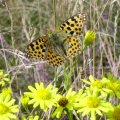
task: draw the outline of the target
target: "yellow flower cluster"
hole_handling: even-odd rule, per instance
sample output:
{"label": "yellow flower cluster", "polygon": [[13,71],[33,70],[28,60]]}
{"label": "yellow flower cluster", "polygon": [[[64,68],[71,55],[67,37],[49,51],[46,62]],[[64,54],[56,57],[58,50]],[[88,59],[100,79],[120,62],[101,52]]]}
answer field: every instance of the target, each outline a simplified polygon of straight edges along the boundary
{"label": "yellow flower cluster", "polygon": [[58,89],[57,88],[53,88],[53,87],[50,83],[46,88],[43,83],[37,84],[39,83],[35,83],[35,88],[31,86],[28,87],[30,91],[31,92],[25,92],[25,96],[29,97],[30,99],[29,101],[28,99],[28,104],[33,104],[33,107],[36,108],[39,106],[40,106],[40,108],[46,112],[48,109],[55,108],[55,110],[52,114],[51,116],[53,119],[56,115],[57,118],[60,118],[63,114],[67,114],[69,117],[70,112],[75,111],[78,113],[82,113],[82,115],[83,117],[89,114],[90,114],[92,120],[96,120],[96,115],[103,116],[104,113],[108,114],[107,113],[107,112],[113,109],[112,104],[108,101],[104,99],[106,98],[113,93],[112,90],[105,86],[109,85],[108,79],[104,77],[103,78],[102,80],[96,79],[94,79],[94,77],[90,75],[89,80],[91,81],[85,80],[82,81],[89,85],[84,91],[81,88],[78,92],[74,91],[73,92],[71,88],[64,94],[57,94]]}
{"label": "yellow flower cluster", "polygon": [[[29,109],[29,105],[31,108],[33,105],[34,109],[33,110],[37,109],[37,110],[41,109],[45,112],[47,113],[48,111],[52,113],[47,117],[54,119],[55,117],[59,119],[61,116],[66,115],[68,116],[70,120],[74,120],[72,118],[72,114],[78,114],[80,113],[82,117],[89,115],[91,120],[97,120],[97,117],[100,116],[102,117],[105,113],[109,119],[107,120],[119,120],[120,116],[119,114],[120,112],[120,105],[114,106],[109,102],[109,98],[110,100],[114,97],[120,98],[120,82],[118,78],[113,76],[109,73],[107,77],[102,76],[104,77],[101,79],[97,79],[95,78],[91,75],[89,76],[89,80],[84,80],[86,79],[81,80],[86,84],[85,90],[81,89],[80,88],[78,92],[72,90],[71,88],[62,94],[58,93],[58,88],[54,87],[51,83],[47,86],[46,86],[42,83],[35,83],[35,87],[31,86],[27,86],[30,91],[31,92],[25,92],[23,96],[21,98],[21,102],[22,106],[27,113],[30,113]],[[15,99],[12,98],[12,90],[9,88],[4,88],[0,94],[0,120],[16,120],[17,118],[18,109],[18,105],[15,105]],[[27,120],[25,119],[32,120],[42,120],[40,115],[39,117],[38,113],[39,114],[36,110],[35,114],[31,114],[28,116],[22,115],[19,117],[23,120]]]}

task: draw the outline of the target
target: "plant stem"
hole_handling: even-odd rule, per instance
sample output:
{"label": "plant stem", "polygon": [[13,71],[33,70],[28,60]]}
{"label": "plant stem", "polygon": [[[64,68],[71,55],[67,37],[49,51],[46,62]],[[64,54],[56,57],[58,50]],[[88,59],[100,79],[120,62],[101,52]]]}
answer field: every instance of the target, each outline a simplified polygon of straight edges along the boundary
{"label": "plant stem", "polygon": [[68,110],[65,111],[67,111],[69,120],[73,120],[73,116],[72,111]]}
{"label": "plant stem", "polygon": [[55,26],[55,31],[57,27],[57,25],[56,21],[57,23],[56,15],[56,0],[53,0],[53,10],[54,14]]}

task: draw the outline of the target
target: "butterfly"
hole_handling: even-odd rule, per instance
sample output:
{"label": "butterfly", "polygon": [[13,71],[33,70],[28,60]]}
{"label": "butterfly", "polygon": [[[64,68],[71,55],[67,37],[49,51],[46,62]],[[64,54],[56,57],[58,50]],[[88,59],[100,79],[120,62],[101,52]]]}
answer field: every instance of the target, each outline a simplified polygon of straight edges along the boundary
{"label": "butterfly", "polygon": [[58,38],[51,41],[52,36],[51,38],[49,35],[45,35],[40,37],[37,39],[33,41],[29,44],[28,45],[25,50],[27,57],[29,57],[46,61],[48,61],[50,65],[55,66],[53,67],[57,67],[59,66],[64,62],[66,58],[70,58],[75,56],[81,52],[82,45],[81,44],[80,40],[76,37],[74,36],[79,35],[80,35],[84,25],[86,21],[86,14],[82,13],[73,16],[67,20],[62,23],[64,24],[61,24],[59,29],[60,31],[64,31],[70,35],[71,35],[64,38],[62,42],[63,44],[66,43],[67,45],[68,46],[64,49],[64,47],[63,47],[65,55],[60,54],[59,52],[55,52],[56,48],[57,49],[56,45],[57,46],[60,44],[53,45],[52,42],[57,41],[59,37],[54,35],[54,38]]}

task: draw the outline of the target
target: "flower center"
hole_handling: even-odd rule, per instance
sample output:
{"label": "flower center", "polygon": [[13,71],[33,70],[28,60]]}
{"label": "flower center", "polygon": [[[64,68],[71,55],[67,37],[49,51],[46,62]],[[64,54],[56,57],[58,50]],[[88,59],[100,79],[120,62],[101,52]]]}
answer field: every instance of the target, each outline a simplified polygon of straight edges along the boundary
{"label": "flower center", "polygon": [[41,91],[40,89],[37,93],[38,98],[42,99],[43,100],[48,100],[52,97],[51,96],[50,92],[44,89],[44,90]]}
{"label": "flower center", "polygon": [[98,107],[99,103],[99,99],[96,97],[90,96],[92,97],[88,97],[87,100],[87,104],[89,107],[90,108],[94,108]]}
{"label": "flower center", "polygon": [[115,108],[114,111],[113,115],[115,119],[116,120],[120,120],[120,108]]}
{"label": "flower center", "polygon": [[9,108],[5,105],[2,103],[0,103],[0,113],[1,115],[7,113],[9,110]]}
{"label": "flower center", "polygon": [[68,100],[64,97],[62,97],[58,102],[59,105],[63,107],[66,107],[67,103],[68,105]]}
{"label": "flower center", "polygon": [[100,90],[103,86],[100,80],[97,80],[93,82],[92,85],[94,87],[100,88]]}

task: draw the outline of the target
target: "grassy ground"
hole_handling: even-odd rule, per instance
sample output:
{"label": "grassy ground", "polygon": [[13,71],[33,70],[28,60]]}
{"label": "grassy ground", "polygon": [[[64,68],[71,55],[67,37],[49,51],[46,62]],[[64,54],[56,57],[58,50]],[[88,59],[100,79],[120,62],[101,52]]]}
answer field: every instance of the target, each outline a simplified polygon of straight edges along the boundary
{"label": "grassy ground", "polygon": [[[77,90],[84,87],[83,83],[80,79],[88,79],[89,75],[92,75],[97,78],[101,79],[103,75],[107,75],[109,71],[116,77],[120,78],[120,17],[120,1],[118,0],[58,0],[0,0],[0,69],[2,69],[11,76],[11,82],[10,84],[14,94],[13,96],[19,100],[21,94],[27,90],[27,85],[33,85],[34,82],[44,82],[47,86],[49,83],[53,83],[61,90],[66,89],[73,88]],[[24,51],[28,43],[42,35],[46,34],[48,30],[53,31],[58,27],[59,27],[62,22],[71,16],[82,12],[87,13],[87,22],[83,31],[80,37],[82,42],[83,42],[86,31],[91,30],[95,31],[97,36],[93,44],[87,48],[87,50],[82,53],[75,58],[71,59],[72,60],[66,62],[61,68],[55,68],[43,61],[39,61],[35,60],[30,62],[25,56]]]}

